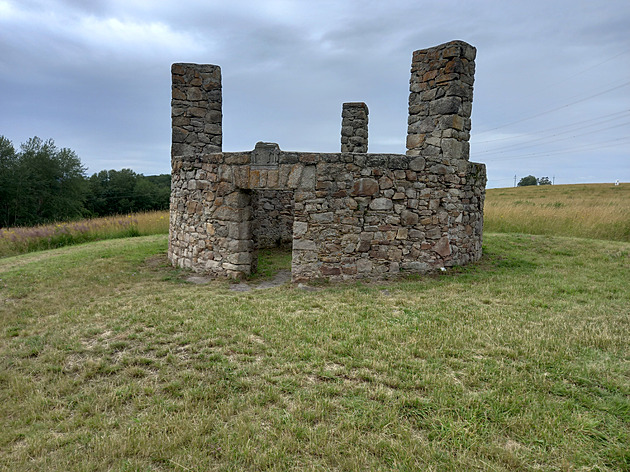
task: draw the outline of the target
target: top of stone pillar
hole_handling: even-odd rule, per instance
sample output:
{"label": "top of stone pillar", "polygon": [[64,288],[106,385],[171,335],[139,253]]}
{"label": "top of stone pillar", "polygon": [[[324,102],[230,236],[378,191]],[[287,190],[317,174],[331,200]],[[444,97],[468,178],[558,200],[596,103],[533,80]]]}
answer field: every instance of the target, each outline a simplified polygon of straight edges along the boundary
{"label": "top of stone pillar", "polygon": [[366,114],[369,114],[369,112],[367,104],[363,102],[344,102],[342,106],[342,109],[364,109]]}
{"label": "top of stone pillar", "polygon": [[210,64],[175,63],[171,65],[172,83],[172,142],[171,153],[172,157],[179,156],[189,157],[200,154],[222,152],[222,107],[221,70],[219,66]]}
{"label": "top of stone pillar", "polygon": [[469,145],[475,65],[476,49],[465,41],[455,40],[430,48],[417,50],[413,54],[411,68],[407,145],[407,156],[413,156],[467,160],[469,156]]}
{"label": "top of stone pillar", "polygon": [[341,152],[360,153],[367,153],[368,147],[368,120],[369,110],[367,106],[364,102],[347,102],[342,104]]}
{"label": "top of stone pillar", "polygon": [[465,41],[459,40],[454,40],[429,48],[417,50],[413,52],[413,62],[424,61],[427,59],[433,59],[459,57],[464,57],[470,61],[474,61],[476,57],[476,48]]}

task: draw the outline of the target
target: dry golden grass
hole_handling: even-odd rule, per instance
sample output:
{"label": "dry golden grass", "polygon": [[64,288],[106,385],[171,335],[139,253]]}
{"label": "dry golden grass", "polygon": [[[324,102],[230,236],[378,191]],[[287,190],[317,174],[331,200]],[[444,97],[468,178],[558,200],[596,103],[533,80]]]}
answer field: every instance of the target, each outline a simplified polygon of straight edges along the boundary
{"label": "dry golden grass", "polygon": [[112,216],[68,222],[60,222],[51,224],[29,227],[0,228],[0,257],[4,257],[41,250],[50,249],[99,240],[168,233],[169,211],[153,211],[126,215]]}
{"label": "dry golden grass", "polygon": [[169,228],[169,213],[168,209],[163,211],[158,211],[138,213],[132,215],[132,217],[136,219],[139,234],[143,236],[145,235],[160,234],[168,234]]}
{"label": "dry golden grass", "polygon": [[630,241],[630,184],[626,183],[617,186],[610,184],[587,184],[519,187],[513,188],[488,189],[484,212],[484,230],[489,232],[543,234],[625,241]]}

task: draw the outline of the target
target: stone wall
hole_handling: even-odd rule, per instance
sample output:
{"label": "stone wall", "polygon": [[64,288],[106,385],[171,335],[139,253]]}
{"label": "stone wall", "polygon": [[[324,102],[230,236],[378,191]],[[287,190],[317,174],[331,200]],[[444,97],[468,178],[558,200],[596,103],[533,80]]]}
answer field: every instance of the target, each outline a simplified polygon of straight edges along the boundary
{"label": "stone wall", "polygon": [[174,265],[213,275],[240,277],[256,269],[257,248],[288,239],[292,231],[292,275],[294,282],[324,278],[335,280],[390,277],[403,273],[424,273],[443,267],[463,264],[480,259],[482,246],[483,208],[486,178],[485,165],[468,162],[468,145],[474,64],[474,48],[460,41],[413,53],[408,144],[408,154],[368,154],[357,150],[367,149],[367,107],[363,104],[344,104],[341,136],[365,138],[365,142],[354,140],[352,148],[342,148],[343,153],[302,153],[281,151],[275,143],[258,143],[253,151],[234,153],[210,152],[177,153],[174,130],[169,258]]}

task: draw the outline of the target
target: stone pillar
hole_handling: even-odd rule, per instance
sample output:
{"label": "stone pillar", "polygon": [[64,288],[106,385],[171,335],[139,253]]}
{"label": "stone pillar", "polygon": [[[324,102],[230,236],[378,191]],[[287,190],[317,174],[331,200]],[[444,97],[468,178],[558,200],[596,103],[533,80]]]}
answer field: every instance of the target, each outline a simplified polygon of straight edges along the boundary
{"label": "stone pillar", "polygon": [[172,80],[172,147],[171,156],[190,156],[220,152],[222,151],[222,104],[221,71],[219,66],[213,65],[203,65],[187,63],[176,63],[171,66]]}
{"label": "stone pillar", "polygon": [[435,47],[413,52],[410,87],[407,147],[407,156],[413,156],[468,160],[472,104],[476,49],[463,41],[453,41]]}
{"label": "stone pillar", "polygon": [[343,103],[342,112],[341,147],[341,152],[360,153],[367,153],[368,145],[368,117],[369,111],[367,105],[362,102],[352,102],[348,103]]}

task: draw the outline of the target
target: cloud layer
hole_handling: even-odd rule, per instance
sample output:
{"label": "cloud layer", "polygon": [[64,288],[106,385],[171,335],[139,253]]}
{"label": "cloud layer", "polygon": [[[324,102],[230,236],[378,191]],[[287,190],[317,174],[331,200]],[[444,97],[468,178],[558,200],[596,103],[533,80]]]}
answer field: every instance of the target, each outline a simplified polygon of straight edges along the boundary
{"label": "cloud layer", "polygon": [[146,174],[169,172],[170,124],[170,63],[175,62],[214,63],[222,66],[224,90],[224,150],[252,149],[256,140],[274,141],[287,150],[338,151],[342,102],[365,101],[370,109],[370,152],[404,152],[411,51],[460,38],[478,47],[473,117],[472,160],[488,164],[489,187],[512,186],[514,175],[556,176],[556,183],[630,180],[628,125],[630,121],[630,5],[626,0],[504,2],[331,1],[305,2],[294,0],[207,2],[120,0],[83,2],[78,0],[0,0],[0,132],[17,144],[34,135],[55,139],[58,145],[75,149],[90,172],[127,167]]}

